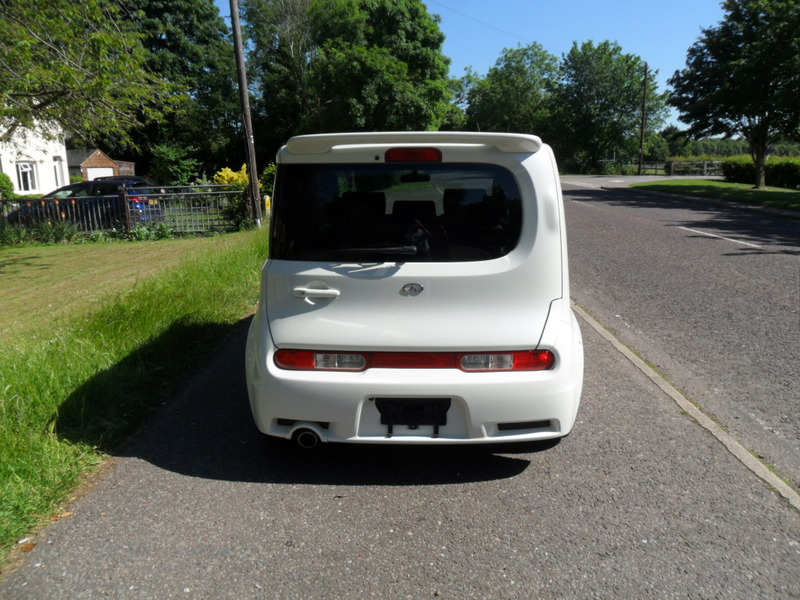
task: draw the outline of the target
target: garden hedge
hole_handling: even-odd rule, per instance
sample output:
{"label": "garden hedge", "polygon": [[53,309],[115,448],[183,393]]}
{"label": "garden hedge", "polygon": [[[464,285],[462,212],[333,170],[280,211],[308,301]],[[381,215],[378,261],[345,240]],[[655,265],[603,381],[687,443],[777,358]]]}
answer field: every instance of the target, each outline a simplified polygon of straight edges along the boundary
{"label": "garden hedge", "polygon": [[[767,185],[774,187],[793,189],[800,189],[800,157],[771,157],[767,160],[765,176]],[[754,163],[749,154],[726,158],[723,162],[723,175],[727,181],[736,183],[753,184],[755,180]]]}

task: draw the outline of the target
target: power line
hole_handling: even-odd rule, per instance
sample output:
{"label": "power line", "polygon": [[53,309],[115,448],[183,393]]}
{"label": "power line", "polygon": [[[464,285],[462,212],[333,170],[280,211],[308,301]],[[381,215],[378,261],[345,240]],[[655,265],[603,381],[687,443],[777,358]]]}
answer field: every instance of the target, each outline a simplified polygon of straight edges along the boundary
{"label": "power line", "polygon": [[504,34],[510,36],[523,42],[529,42],[529,40],[518,35],[505,30],[472,16],[459,10],[453,8],[435,0],[425,0],[431,4],[435,4],[455,13],[465,18]]}

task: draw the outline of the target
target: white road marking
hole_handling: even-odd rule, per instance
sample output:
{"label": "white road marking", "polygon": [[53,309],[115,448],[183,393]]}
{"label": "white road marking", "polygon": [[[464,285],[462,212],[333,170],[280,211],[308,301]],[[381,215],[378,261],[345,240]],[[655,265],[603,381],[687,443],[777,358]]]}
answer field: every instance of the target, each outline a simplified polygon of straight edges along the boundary
{"label": "white road marking", "polygon": [[601,186],[587,183],[579,182],[572,181],[562,180],[562,183],[570,185],[594,189],[600,189]]}
{"label": "white road marking", "polygon": [[577,304],[573,302],[572,307],[578,315],[612,345],[679,406],[684,411],[696,420],[698,424],[707,430],[725,446],[740,462],[774,489],[795,508],[800,510],[800,495],[751,453],[740,443],[710,418],[697,406],[648,365]]}
{"label": "white road marking", "polygon": [[747,242],[733,239],[714,234],[693,229],[687,227],[679,226],[679,228],[684,230],[690,232],[714,238],[720,239],[731,242],[744,245],[755,248],[761,248],[762,246]]}

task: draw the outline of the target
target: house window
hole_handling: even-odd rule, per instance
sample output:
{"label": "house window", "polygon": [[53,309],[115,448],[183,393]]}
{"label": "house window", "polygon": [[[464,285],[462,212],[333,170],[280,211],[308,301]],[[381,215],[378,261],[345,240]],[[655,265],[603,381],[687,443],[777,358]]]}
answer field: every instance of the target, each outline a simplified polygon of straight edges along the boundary
{"label": "house window", "polygon": [[62,157],[58,156],[54,156],[53,158],[54,176],[55,186],[60,187],[64,185],[63,172],[63,162]]}
{"label": "house window", "polygon": [[20,162],[16,164],[17,170],[17,176],[18,190],[21,192],[32,192],[37,190],[35,163],[31,162]]}

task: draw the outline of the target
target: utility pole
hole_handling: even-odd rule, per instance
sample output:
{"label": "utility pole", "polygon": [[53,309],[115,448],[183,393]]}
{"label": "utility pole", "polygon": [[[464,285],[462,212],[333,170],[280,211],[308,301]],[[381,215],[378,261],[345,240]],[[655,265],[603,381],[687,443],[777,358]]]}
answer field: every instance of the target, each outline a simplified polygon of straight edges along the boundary
{"label": "utility pole", "polygon": [[257,226],[260,228],[262,224],[261,204],[255,155],[253,128],[251,118],[248,85],[243,50],[238,0],[230,0],[231,20],[233,35],[240,92],[241,103],[246,140],[247,164],[250,184],[249,189],[249,195],[253,204],[253,212]]}
{"label": "utility pole", "polygon": [[644,69],[643,92],[642,107],[641,111],[642,115],[641,119],[640,142],[638,172],[639,177],[643,174],[644,154],[645,133],[646,127],[647,101],[648,75],[648,64],[645,62]]}

